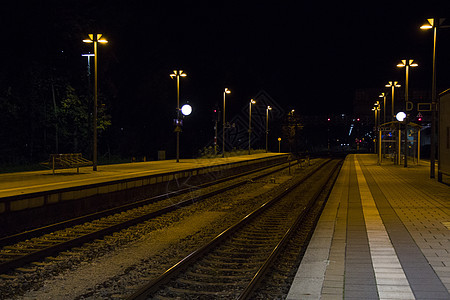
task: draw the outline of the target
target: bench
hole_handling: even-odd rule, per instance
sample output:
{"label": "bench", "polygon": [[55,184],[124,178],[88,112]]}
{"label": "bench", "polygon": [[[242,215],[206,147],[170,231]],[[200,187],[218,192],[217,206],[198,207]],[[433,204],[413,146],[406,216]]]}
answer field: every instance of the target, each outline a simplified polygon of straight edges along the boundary
{"label": "bench", "polygon": [[41,165],[52,169],[55,175],[55,169],[77,168],[77,173],[79,173],[79,167],[89,166],[93,165],[92,161],[86,160],[88,159],[83,158],[81,153],[71,153],[67,154],[50,154],[49,160],[44,162],[40,163]]}

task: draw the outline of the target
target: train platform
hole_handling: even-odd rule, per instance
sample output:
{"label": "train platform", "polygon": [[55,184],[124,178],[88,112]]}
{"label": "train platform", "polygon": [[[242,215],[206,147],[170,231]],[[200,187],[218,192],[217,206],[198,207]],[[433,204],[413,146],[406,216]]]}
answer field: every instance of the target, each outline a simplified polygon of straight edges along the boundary
{"label": "train platform", "polygon": [[377,157],[373,154],[354,154],[347,157],[312,237],[287,297],[288,300],[301,299],[450,299],[450,187],[429,178],[429,163],[411,164],[406,168],[386,162],[377,166]]}
{"label": "train platform", "polygon": [[98,171],[93,171],[92,166],[86,167],[80,167],[79,173],[76,172],[76,168],[70,169],[58,169],[54,176],[51,170],[26,172],[8,173],[0,174],[0,198],[47,191],[102,183],[139,177],[170,173],[178,171],[197,169],[201,168],[261,159],[287,154],[279,153],[258,153],[258,154],[235,156],[222,158],[206,159],[181,159],[177,164],[176,160],[167,160],[104,165],[98,166]]}

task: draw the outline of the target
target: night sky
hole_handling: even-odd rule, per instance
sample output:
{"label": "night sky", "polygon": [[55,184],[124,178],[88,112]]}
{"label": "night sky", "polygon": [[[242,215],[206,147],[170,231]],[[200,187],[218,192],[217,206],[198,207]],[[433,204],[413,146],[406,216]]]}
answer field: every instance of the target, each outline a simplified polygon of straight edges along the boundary
{"label": "night sky", "polygon": [[[92,46],[81,43],[87,33],[100,32],[109,40],[108,46],[99,45],[99,92],[106,95],[108,109],[112,116],[111,134],[116,135],[120,132],[131,132],[129,139],[150,139],[160,147],[173,147],[164,140],[173,139],[171,124],[176,104],[176,84],[168,75],[175,69],[182,69],[189,75],[181,80],[181,102],[189,101],[194,106],[194,112],[190,119],[192,130],[200,131],[206,127],[211,128],[211,112],[215,105],[222,105],[223,89],[227,86],[232,92],[227,101],[227,112],[232,115],[240,112],[259,91],[264,90],[287,111],[293,108],[301,114],[307,115],[351,112],[355,89],[380,87],[380,93],[388,80],[404,81],[404,69],[396,68],[397,61],[404,58],[414,58],[421,66],[411,72],[410,88],[430,89],[431,85],[432,32],[419,30],[426,18],[437,14],[450,16],[450,3],[446,0],[427,8],[428,3],[403,5],[377,1],[337,1],[324,3],[320,1],[260,1],[252,5],[225,1],[211,1],[207,5],[186,1],[18,1],[2,6],[0,22],[2,45],[0,51],[3,69],[0,79],[2,96],[10,84],[21,80],[21,70],[37,62],[65,72],[77,80],[86,74],[87,60],[80,55],[92,51]],[[440,31],[438,50],[438,90],[450,88],[450,29]]]}

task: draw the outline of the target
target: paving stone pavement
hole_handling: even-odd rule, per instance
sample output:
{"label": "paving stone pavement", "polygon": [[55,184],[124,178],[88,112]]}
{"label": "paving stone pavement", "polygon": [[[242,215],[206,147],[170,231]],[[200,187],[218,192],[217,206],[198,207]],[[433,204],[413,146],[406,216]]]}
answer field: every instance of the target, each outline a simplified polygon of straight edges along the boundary
{"label": "paving stone pavement", "polygon": [[407,168],[386,162],[378,166],[376,156],[371,154],[354,154],[347,157],[309,245],[287,298],[291,299],[450,299],[450,187],[429,178],[429,164],[412,164]]}

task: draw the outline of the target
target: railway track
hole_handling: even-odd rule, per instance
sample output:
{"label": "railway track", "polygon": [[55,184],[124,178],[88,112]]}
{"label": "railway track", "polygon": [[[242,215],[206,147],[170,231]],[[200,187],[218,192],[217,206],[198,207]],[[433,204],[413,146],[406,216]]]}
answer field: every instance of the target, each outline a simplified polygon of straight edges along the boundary
{"label": "railway track", "polygon": [[342,161],[331,160],[316,168],[296,184],[262,205],[237,223],[225,230],[207,244],[187,256],[158,277],[154,279],[131,295],[128,299],[180,299],[184,298],[201,299],[250,299],[276,258],[308,215],[311,208],[321,204],[317,204],[317,200],[324,191],[323,187],[334,181]]}
{"label": "railway track", "polygon": [[[196,197],[190,196],[180,201],[173,201],[174,197],[192,191],[192,189],[188,189],[174,192],[169,195],[155,197],[117,208],[104,211],[94,214],[22,233],[0,239],[0,245],[4,245],[0,251],[0,274],[8,271],[42,259],[105,236],[137,224],[162,215],[243,185],[251,181],[257,180],[291,166],[291,162],[267,168],[263,168],[203,185],[196,188]],[[220,183],[220,187],[213,187]]]}

